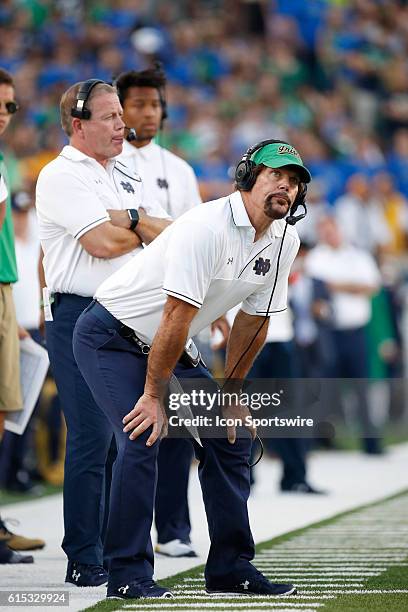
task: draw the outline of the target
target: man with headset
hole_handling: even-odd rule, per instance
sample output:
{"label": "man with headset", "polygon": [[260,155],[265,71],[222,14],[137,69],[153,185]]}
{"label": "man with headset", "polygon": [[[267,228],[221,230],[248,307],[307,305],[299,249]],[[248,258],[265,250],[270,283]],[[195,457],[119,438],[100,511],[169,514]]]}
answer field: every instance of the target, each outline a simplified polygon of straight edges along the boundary
{"label": "man with headset", "polygon": [[[107,597],[171,597],[172,593],[153,582],[153,558],[150,533],[154,502],[156,463],[160,435],[167,429],[162,400],[173,371],[177,378],[209,378],[209,372],[185,348],[187,341],[220,315],[242,302],[229,339],[226,368],[227,381],[233,386],[232,376],[242,381],[266,338],[268,316],[286,309],[288,275],[299,246],[299,239],[293,225],[301,215],[293,215],[297,206],[303,205],[310,174],[292,145],[278,141],[265,141],[248,150],[236,169],[236,193],[194,208],[172,224],[136,258],[127,263],[96,290],[95,299],[78,320],[74,333],[74,352],[78,365],[98,404],[113,426],[118,450],[112,482],[110,511],[107,531],[106,550],[110,560]],[[270,595],[292,594],[297,590],[291,585],[270,583],[250,562],[255,552],[246,509],[249,492],[249,459],[254,428],[249,424],[250,433],[243,427],[238,438],[234,426],[227,428],[227,437],[195,439],[193,443],[199,463],[199,472],[210,533],[211,545],[205,572],[207,592]],[[226,407],[225,416],[249,415],[244,405]]]}
{"label": "man with headset", "polygon": [[[115,89],[102,81],[92,79],[72,86],[62,95],[60,107],[62,127],[69,138],[69,145],[65,146],[57,158],[44,167],[38,178],[36,200],[46,285],[44,293],[47,346],[67,426],[67,437],[64,484],[64,537],[62,546],[68,558],[66,581],[78,586],[97,586],[106,582],[107,574],[103,566],[104,477],[106,457],[112,438],[112,427],[95,402],[77,367],[72,351],[72,335],[75,323],[82,310],[89,304],[98,285],[142,249],[141,242],[148,244],[170,222],[166,213],[157,205],[142,202],[140,177],[114,158],[121,152],[124,138],[124,125],[121,106]],[[140,219],[137,210],[142,203],[145,211]]]}
{"label": "man with headset", "polygon": [[160,66],[140,71],[130,71],[120,74],[115,83],[123,109],[123,119],[127,127],[134,130],[125,142],[119,159],[142,177],[146,199],[156,201],[174,219],[201,202],[197,180],[191,166],[184,160],[155,142],[154,139],[160,132],[167,117],[167,105],[165,95],[166,77]]}
{"label": "man with headset", "polygon": [[[159,64],[153,68],[140,71],[130,71],[120,74],[115,83],[123,109],[123,119],[127,127],[133,130],[124,143],[122,154],[117,158],[141,176],[146,200],[157,202],[174,220],[201,202],[197,181],[191,166],[183,160],[153,141],[161,129],[167,116],[165,93],[166,77]],[[166,439],[160,447],[158,458],[158,477],[155,504],[155,522],[157,530],[157,544],[155,550],[161,554],[174,557],[196,556],[190,540],[191,529],[188,502],[188,482],[193,450],[188,440],[182,439]],[[176,462],[178,467],[176,476],[172,467]]]}

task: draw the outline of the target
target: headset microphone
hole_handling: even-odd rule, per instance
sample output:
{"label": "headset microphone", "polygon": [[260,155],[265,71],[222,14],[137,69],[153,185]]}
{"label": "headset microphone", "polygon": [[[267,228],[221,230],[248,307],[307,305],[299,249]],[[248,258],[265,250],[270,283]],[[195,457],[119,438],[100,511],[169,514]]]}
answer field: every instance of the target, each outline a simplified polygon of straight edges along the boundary
{"label": "headset microphone", "polygon": [[[307,215],[307,208],[305,203],[301,203],[295,206],[292,206],[291,213],[290,215],[286,217],[286,221],[289,225],[293,226]],[[300,206],[302,206],[305,212],[297,215],[292,214],[298,210],[296,209]]]}
{"label": "headset microphone", "polygon": [[130,128],[126,126],[125,125],[125,130],[129,131],[128,132],[126,139],[128,142],[132,142],[136,140],[137,140],[137,136],[136,131],[134,128]]}

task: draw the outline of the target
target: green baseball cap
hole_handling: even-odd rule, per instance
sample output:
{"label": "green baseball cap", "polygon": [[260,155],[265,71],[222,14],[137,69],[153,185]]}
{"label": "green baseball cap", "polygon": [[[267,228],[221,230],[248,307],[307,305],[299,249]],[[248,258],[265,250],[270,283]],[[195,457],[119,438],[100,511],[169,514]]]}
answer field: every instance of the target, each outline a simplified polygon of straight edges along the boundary
{"label": "green baseball cap", "polygon": [[286,166],[297,166],[302,183],[309,183],[312,177],[308,169],[304,165],[302,160],[296,149],[291,145],[283,143],[271,143],[273,144],[268,144],[254,152],[250,159],[256,164],[262,164],[271,168],[280,168]]}

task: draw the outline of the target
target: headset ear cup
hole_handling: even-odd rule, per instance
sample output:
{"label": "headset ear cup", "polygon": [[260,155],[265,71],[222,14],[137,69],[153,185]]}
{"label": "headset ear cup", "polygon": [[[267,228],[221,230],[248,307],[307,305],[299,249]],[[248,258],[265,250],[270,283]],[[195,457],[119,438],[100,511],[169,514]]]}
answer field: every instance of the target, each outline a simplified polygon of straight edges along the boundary
{"label": "headset ear cup", "polygon": [[237,166],[235,172],[235,181],[237,185],[240,189],[242,189],[244,184],[245,184],[248,171],[246,161],[244,160],[245,161],[240,161]]}
{"label": "headset ear cup", "polygon": [[252,161],[248,160],[241,160],[238,165],[235,172],[235,181],[239,189],[243,191],[247,191],[251,190],[254,184],[255,180],[254,170],[256,165]]}
{"label": "headset ear cup", "polygon": [[162,113],[161,120],[162,122],[168,118],[167,102],[163,91],[160,91],[160,97],[161,109]]}
{"label": "headset ear cup", "polygon": [[[96,85],[101,84],[105,84],[105,81],[98,79],[88,79],[82,83],[77,93],[75,101],[75,106],[71,108],[71,116],[75,118],[83,119],[88,120],[91,118],[91,112],[86,106],[88,102],[91,92]],[[79,102],[82,101],[82,105],[79,108]]]}

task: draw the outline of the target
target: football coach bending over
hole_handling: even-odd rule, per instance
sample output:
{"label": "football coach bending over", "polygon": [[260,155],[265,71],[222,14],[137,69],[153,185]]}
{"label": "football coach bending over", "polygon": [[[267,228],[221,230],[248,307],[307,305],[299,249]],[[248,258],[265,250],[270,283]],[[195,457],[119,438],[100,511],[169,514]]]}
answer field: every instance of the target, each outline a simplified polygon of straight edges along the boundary
{"label": "football coach bending over", "polygon": [[[236,191],[229,196],[196,207],[179,218],[139,255],[116,272],[97,289],[94,301],[79,318],[74,333],[74,355],[97,403],[111,422],[115,433],[118,451],[113,473],[106,550],[110,561],[107,597],[172,597],[171,593],[153,582],[153,558],[150,534],[154,501],[156,461],[160,434],[166,429],[163,405],[166,384],[173,373],[179,377],[208,377],[210,373],[201,365],[189,364],[184,348],[187,340],[235,305],[242,303],[231,333],[227,354],[226,375],[243,380],[264,342],[267,325],[256,336],[265,316],[286,308],[288,274],[299,247],[297,231],[284,220],[292,207],[290,222],[294,223],[293,210],[303,200],[310,175],[294,147],[280,141],[264,141],[248,150],[236,169]],[[205,574],[207,591],[268,595],[293,594],[294,585],[270,583],[249,561],[254,558],[254,547],[248,517],[250,433],[236,439],[234,428],[229,428],[228,438],[202,439],[202,447],[194,440],[211,541]],[[145,354],[151,344],[149,359]]]}
{"label": "football coach bending over", "polygon": [[169,222],[167,214],[157,205],[154,210],[144,203],[144,208],[155,217],[146,215],[138,221],[138,209],[141,204],[141,179],[115,158],[122,150],[124,131],[121,106],[115,89],[102,81],[93,79],[71,86],[62,97],[60,106],[62,127],[70,139],[57,158],[44,167],[38,178],[36,202],[46,284],[53,303],[47,305],[46,326],[47,347],[67,426],[67,438],[64,483],[64,537],[62,546],[68,558],[66,581],[78,586],[97,586],[107,582],[107,574],[103,567],[104,472],[107,454],[113,435],[112,426],[97,406],[76,364],[72,350],[72,333],[78,316],[90,302],[98,285],[142,249],[141,242],[149,243]]}

